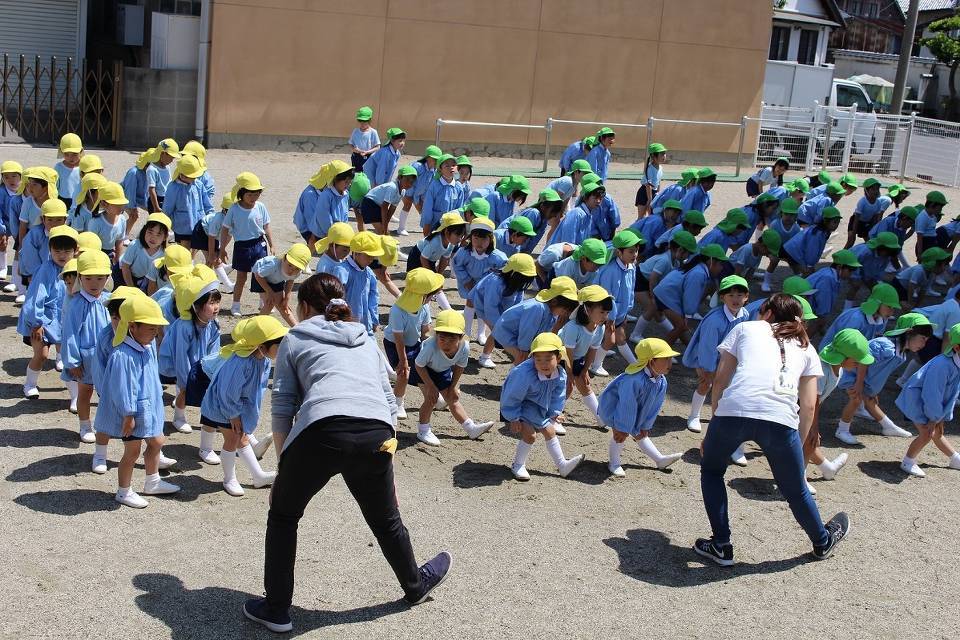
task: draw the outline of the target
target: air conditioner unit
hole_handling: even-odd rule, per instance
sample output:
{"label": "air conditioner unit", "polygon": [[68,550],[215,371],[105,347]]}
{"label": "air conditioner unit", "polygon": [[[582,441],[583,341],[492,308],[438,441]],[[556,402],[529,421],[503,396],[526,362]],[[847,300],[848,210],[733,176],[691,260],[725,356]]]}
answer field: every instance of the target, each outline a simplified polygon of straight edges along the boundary
{"label": "air conditioner unit", "polygon": [[169,14],[154,12],[152,16],[151,39],[151,68],[162,69],[198,70],[200,32],[200,17]]}

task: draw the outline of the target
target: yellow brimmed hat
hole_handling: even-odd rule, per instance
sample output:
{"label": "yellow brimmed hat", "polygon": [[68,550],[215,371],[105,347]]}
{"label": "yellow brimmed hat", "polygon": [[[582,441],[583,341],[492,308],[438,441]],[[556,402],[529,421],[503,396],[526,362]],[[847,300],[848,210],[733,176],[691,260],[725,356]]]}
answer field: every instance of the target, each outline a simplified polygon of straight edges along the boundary
{"label": "yellow brimmed hat", "polygon": [[0,174],[12,173],[23,174],[23,167],[19,162],[8,160],[4,161],[0,165]]}
{"label": "yellow brimmed hat", "polygon": [[396,301],[396,305],[408,313],[416,313],[423,305],[424,296],[440,289],[444,283],[444,279],[442,275],[421,267],[410,270],[406,275],[405,285],[403,291]]}
{"label": "yellow brimmed hat", "polygon": [[115,348],[120,345],[128,335],[129,323],[134,322],[161,326],[165,326],[169,324],[165,318],[158,303],[148,296],[131,296],[124,301],[119,309],[120,319],[112,344]]}
{"label": "yellow brimmed hat", "polygon": [[99,200],[108,204],[115,205],[125,205],[130,203],[126,197],[121,185],[115,182],[107,181],[103,186],[99,187],[98,192]]}
{"label": "yellow brimmed hat", "polygon": [[191,251],[178,244],[173,244],[168,246],[164,250],[164,256],[155,260],[154,265],[158,268],[165,267],[169,275],[180,273],[189,273],[193,268]]}
{"label": "yellow brimmed hat", "polygon": [[41,216],[53,218],[67,218],[67,210],[64,202],[56,198],[51,198],[44,202],[41,207]]}
{"label": "yellow brimmed hat", "polygon": [[200,165],[206,170],[206,157],[207,151],[201,143],[195,140],[191,140],[185,144],[182,150],[182,154],[188,154],[194,156],[200,161]]}
{"label": "yellow brimmed hat", "polygon": [[64,266],[61,271],[60,277],[63,278],[63,276],[72,273],[76,274],[78,269],[77,264],[78,262],[76,258],[72,258]]}
{"label": "yellow brimmed hat", "polygon": [[466,225],[467,223],[460,213],[459,211],[451,211],[442,215],[441,217],[439,226],[435,230],[435,232],[441,232],[449,227],[459,225]]}
{"label": "yellow brimmed hat", "polygon": [[155,149],[161,153],[166,153],[175,158],[179,158],[181,157],[179,145],[173,138],[167,138],[159,142]]}
{"label": "yellow brimmed hat", "polygon": [[205,170],[197,157],[188,154],[181,156],[172,175],[173,180],[180,176],[195,179],[203,175]]}
{"label": "yellow brimmed hat", "polygon": [[263,343],[284,337],[288,332],[287,328],[281,324],[279,320],[271,316],[259,315],[253,318],[248,319],[236,328],[232,335],[240,338],[235,343],[220,348],[220,356],[225,359],[235,354],[241,357],[248,357]]}
{"label": "yellow brimmed hat", "polygon": [[67,225],[60,225],[50,230],[48,237],[48,241],[60,237],[67,237],[72,238],[76,243],[78,240],[78,233],[72,228]]}
{"label": "yellow brimmed hat", "polygon": [[536,276],[536,269],[534,260],[531,255],[523,253],[517,253],[509,257],[502,270],[503,273],[515,272],[525,276],[532,277]]}
{"label": "yellow brimmed hat", "polygon": [[309,247],[305,244],[301,243],[297,243],[290,246],[286,253],[284,254],[284,258],[292,265],[302,271],[307,267],[311,258],[311,253]]}
{"label": "yellow brimmed hat", "polygon": [[648,338],[640,341],[635,347],[634,352],[637,359],[635,363],[629,364],[625,369],[626,373],[633,374],[642,370],[653,359],[679,356],[680,354],[672,349],[670,345],[665,341],[659,338]]}
{"label": "yellow brimmed hat", "polygon": [[399,260],[399,244],[398,240],[390,236],[384,235],[379,235],[378,237],[381,243],[384,253],[378,260],[383,267],[390,267],[396,265]]}
{"label": "yellow brimmed hat", "polygon": [[228,192],[229,193],[224,194],[222,198],[220,208],[223,209],[229,209],[232,205],[236,203],[236,199],[233,194]]}
{"label": "yellow brimmed hat", "polygon": [[565,276],[558,276],[553,279],[549,288],[542,290],[536,295],[536,299],[541,302],[547,302],[559,296],[563,297],[578,303],[578,296],[576,283],[572,278]]}
{"label": "yellow brimmed hat", "polygon": [[146,222],[146,224],[154,223],[158,223],[162,225],[169,231],[172,227],[172,222],[169,217],[165,214],[161,212],[155,212],[148,215]]}
{"label": "yellow brimmed hat", "polygon": [[579,290],[578,295],[579,302],[584,303],[590,302],[589,303],[601,302],[613,296],[604,288],[598,285],[588,285]]}
{"label": "yellow brimmed hat", "polygon": [[236,197],[240,189],[244,189],[248,191],[262,191],[264,188],[259,178],[251,172],[242,172],[237,175],[235,185],[232,191],[233,196]]}
{"label": "yellow brimmed hat", "polygon": [[84,276],[109,276],[112,272],[112,267],[110,259],[108,255],[102,251],[86,251],[77,258],[77,270],[79,275]]}
{"label": "yellow brimmed hat", "polygon": [[384,255],[384,250],[377,234],[367,231],[363,231],[354,235],[350,243],[350,247],[351,251],[365,254],[372,257],[378,257]]}
{"label": "yellow brimmed hat", "polygon": [[557,334],[550,332],[545,332],[539,334],[533,339],[529,353],[531,356],[536,353],[547,352],[558,352],[560,360],[566,362],[566,349],[561,338]]}
{"label": "yellow brimmed hat", "polygon": [[87,251],[102,251],[102,241],[98,234],[93,232],[85,231],[78,234],[78,254]]}
{"label": "yellow brimmed hat", "polygon": [[198,299],[210,292],[217,289],[219,283],[216,273],[205,265],[196,265],[190,274],[177,278],[174,287],[174,297],[176,306],[181,319],[187,320],[191,319],[190,309]]}
{"label": "yellow brimmed hat", "polygon": [[329,226],[327,236],[319,240],[315,244],[315,248],[318,254],[322,254],[328,249],[331,244],[350,247],[352,239],[356,235],[353,229],[349,224],[342,222],[335,222]]}
{"label": "yellow brimmed hat", "polygon": [[461,335],[465,334],[465,320],[463,314],[456,310],[451,309],[441,311],[437,316],[435,323],[435,331],[440,332]]}
{"label": "yellow brimmed hat", "polygon": [[[92,190],[98,190],[108,182],[107,178],[99,173],[88,173],[80,180],[80,190],[77,197],[76,203],[84,203],[88,194]],[[93,203],[94,209],[99,201],[99,192],[98,199]]]}
{"label": "yellow brimmed hat", "polygon": [[81,153],[83,150],[83,145],[80,136],[75,133],[66,133],[61,138],[59,144],[59,151],[61,154],[68,153]]}
{"label": "yellow brimmed hat", "polygon": [[122,301],[134,297],[146,297],[146,295],[139,287],[124,286],[116,287],[110,295],[110,300],[111,302],[119,300]]}
{"label": "yellow brimmed hat", "polygon": [[104,167],[102,161],[98,155],[92,154],[86,154],[80,159],[79,166],[80,173],[87,174],[92,172],[103,171]]}

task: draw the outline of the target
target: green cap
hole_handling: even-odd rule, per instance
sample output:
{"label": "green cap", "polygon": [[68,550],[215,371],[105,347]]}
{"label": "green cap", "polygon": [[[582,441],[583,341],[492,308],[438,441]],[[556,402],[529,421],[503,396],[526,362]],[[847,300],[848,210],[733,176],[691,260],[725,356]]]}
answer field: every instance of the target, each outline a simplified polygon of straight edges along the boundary
{"label": "green cap", "polygon": [[767,192],[764,192],[757,197],[754,202],[757,204],[762,204],[774,202],[779,202],[777,197]]}
{"label": "green cap", "polygon": [[888,194],[892,197],[896,197],[903,193],[909,196],[910,192],[904,185],[900,184],[894,184],[888,187]]}
{"label": "green cap", "polygon": [[828,184],[828,185],[826,190],[827,194],[832,196],[837,195],[845,195],[846,192],[844,186],[839,182],[832,182]]}
{"label": "green cap", "polygon": [[923,251],[920,257],[920,263],[926,268],[931,268],[939,262],[951,260],[952,255],[940,247],[932,247]]}
{"label": "green cap", "polygon": [[802,320],[807,321],[817,319],[818,316],[814,313],[810,304],[809,301],[802,297],[794,295],[793,297],[800,303],[802,310]]}
{"label": "green cap", "polygon": [[688,210],[683,215],[683,222],[686,223],[706,228],[707,224],[703,213],[697,210]]}
{"label": "green cap", "polygon": [[613,238],[613,246],[617,249],[623,249],[642,244],[645,244],[645,239],[637,234],[632,229],[624,229],[617,233]]}
{"label": "green cap", "polygon": [[472,167],[473,166],[468,156],[462,155],[456,158],[456,162],[457,166],[468,166]]}
{"label": "green cap", "polygon": [[798,202],[792,198],[788,198],[780,202],[780,212],[782,216],[784,214],[789,215],[797,215],[800,206]]}
{"label": "green cap", "polygon": [[805,278],[798,276],[790,276],[783,281],[782,292],[790,295],[801,296],[810,295],[816,292],[818,290],[812,287]]}
{"label": "green cap", "polygon": [[933,325],[926,316],[920,313],[913,312],[904,314],[897,319],[895,328],[884,333],[885,336],[891,337],[901,335],[916,327],[923,326],[928,326],[933,327]]}
{"label": "green cap", "polygon": [[670,199],[663,204],[663,209],[674,209],[682,212],[682,203],[675,199]]}
{"label": "green cap", "polygon": [[667,152],[668,150],[663,144],[659,143],[651,143],[648,147],[648,154],[652,155]]}
{"label": "green cap", "polygon": [[800,191],[805,194],[810,192],[810,185],[806,178],[798,178],[793,181],[787,185],[788,189],[791,191]]}
{"label": "green cap", "polygon": [[584,185],[595,183],[599,183],[603,181],[598,174],[591,172],[584,175],[581,179],[581,185],[586,186]]}
{"label": "green cap", "polygon": [[362,172],[358,172],[354,176],[353,180],[349,188],[349,196],[351,201],[356,202],[361,202],[371,188],[370,182],[368,176]]}
{"label": "green cap", "polygon": [[918,216],[919,212],[917,208],[912,206],[904,206],[899,209],[899,215],[905,216],[911,220],[915,221]]}
{"label": "green cap", "polygon": [[949,203],[948,202],[945,196],[942,192],[938,191],[930,191],[926,197],[926,202],[937,204],[945,205]]}
{"label": "green cap", "polygon": [[858,329],[848,328],[840,331],[834,336],[833,340],[820,351],[820,358],[831,365],[840,365],[844,360],[849,358],[862,365],[868,365],[874,363],[874,358],[870,353],[868,341]]}
{"label": "green cap", "polygon": [[517,191],[519,191],[527,195],[531,194],[531,190],[527,180],[524,176],[515,174],[503,179],[497,187],[497,191],[503,195],[508,196]]}
{"label": "green cap", "polygon": [[[460,209],[462,212],[471,211],[478,216],[488,217],[490,212],[490,206],[489,202],[482,198],[474,197]],[[528,220],[525,217],[524,220]]]}
{"label": "green cap", "polygon": [[702,167],[697,172],[697,176],[698,180],[706,179],[712,177],[716,177],[717,174],[714,172],[712,168],[706,167]]}
{"label": "green cap", "polygon": [[874,178],[867,178],[862,184],[863,189],[867,189],[875,186],[883,188],[880,181]]}
{"label": "green cap", "polygon": [[436,177],[440,176],[440,166],[449,161],[456,161],[455,157],[448,153],[443,153],[437,160],[437,168],[434,175]]}
{"label": "green cap", "polygon": [[695,253],[697,250],[697,243],[695,237],[690,232],[681,229],[674,234],[672,240],[676,244],[690,253]]}
{"label": "green cap", "polygon": [[523,235],[531,237],[536,235],[531,221],[524,216],[520,216],[518,215],[511,220],[508,227],[511,231],[517,232]]}
{"label": "green cap", "polygon": [[868,241],[867,244],[870,249],[876,249],[880,247],[883,247],[899,251],[901,247],[899,239],[897,235],[891,232],[880,232],[873,238]]}
{"label": "green cap", "polygon": [[582,191],[583,195],[588,195],[599,189],[605,189],[602,183],[597,182],[593,182],[582,186]]}
{"label": "green cap", "polygon": [[829,206],[823,209],[822,215],[823,219],[840,218],[841,214],[839,210],[835,207]]}
{"label": "green cap", "polygon": [[560,196],[557,191],[551,188],[545,188],[539,192],[538,198],[538,202],[560,202],[563,200]]}
{"label": "green cap", "polygon": [[704,246],[700,247],[699,252],[704,258],[721,260],[724,261],[729,261],[729,260],[724,249],[721,245],[715,243],[711,243]]}
{"label": "green cap", "polygon": [[679,182],[680,185],[685,187],[695,181],[697,177],[697,169],[693,168],[688,168],[681,171],[681,176]]}
{"label": "green cap", "polygon": [[877,283],[873,288],[868,298],[859,307],[865,315],[871,316],[877,313],[881,305],[885,305],[892,308],[897,309],[901,308],[898,292],[894,287],[886,283]]}
{"label": "green cap", "polygon": [[356,121],[368,121],[372,119],[374,112],[372,108],[368,106],[363,106],[357,110],[356,115]]}
{"label": "green cap", "polygon": [[386,134],[389,139],[392,140],[398,137],[405,136],[405,132],[401,129],[396,127],[392,127],[387,130]]}
{"label": "green cap", "polygon": [[437,161],[443,154],[442,150],[438,146],[434,145],[428,145],[425,150],[424,155],[425,158],[432,158]]}
{"label": "green cap", "polygon": [[747,282],[743,277],[736,275],[732,275],[724,278],[720,281],[718,292],[721,294],[734,287],[741,287],[749,291],[749,286]]}
{"label": "green cap", "polygon": [[765,245],[771,254],[777,255],[782,245],[782,238],[776,230],[768,228],[763,231],[760,237],[761,242]]}
{"label": "green cap", "polygon": [[859,186],[859,182],[853,175],[849,173],[844,173],[841,177],[839,181],[841,185],[849,187],[856,188]]}
{"label": "green cap", "polygon": [[579,171],[585,173],[591,173],[593,170],[589,163],[585,159],[580,159],[574,160],[570,167],[570,173],[575,171]]}
{"label": "green cap", "polygon": [[728,211],[723,221],[717,225],[720,228],[725,231],[732,231],[738,229],[749,229],[749,221],[745,212],[741,208],[736,208]]}
{"label": "green cap", "polygon": [[826,170],[822,170],[818,173],[818,177],[820,184],[828,184],[834,180]]}
{"label": "green cap", "polygon": [[609,127],[603,127],[595,134],[597,139],[605,136],[616,135],[613,129]]}
{"label": "green cap", "polygon": [[944,333],[944,341],[945,343],[944,354],[950,353],[954,346],[960,344],[960,324],[956,324],[950,328],[949,331]]}
{"label": "green cap", "polygon": [[858,268],[862,266],[857,257],[852,251],[845,249],[836,251],[832,255],[832,263],[853,268]]}
{"label": "green cap", "polygon": [[416,168],[411,165],[407,165],[402,167],[398,170],[398,177],[411,176],[417,176],[418,174]]}
{"label": "green cap", "polygon": [[586,146],[593,147],[597,145],[597,137],[593,135],[586,137],[582,139],[582,143]]}
{"label": "green cap", "polygon": [[585,258],[594,263],[599,265],[603,265],[607,263],[607,247],[601,240],[594,238],[586,238],[583,242],[572,254],[573,260],[578,260]]}

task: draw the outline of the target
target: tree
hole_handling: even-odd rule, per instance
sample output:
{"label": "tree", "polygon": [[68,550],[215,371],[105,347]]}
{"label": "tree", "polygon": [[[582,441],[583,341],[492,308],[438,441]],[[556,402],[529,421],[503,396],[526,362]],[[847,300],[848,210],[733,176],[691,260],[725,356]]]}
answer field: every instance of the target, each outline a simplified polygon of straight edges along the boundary
{"label": "tree", "polygon": [[928,28],[934,35],[928,38],[921,38],[920,44],[928,48],[937,60],[950,67],[948,87],[949,91],[949,103],[946,108],[950,120],[958,120],[958,91],[955,83],[957,72],[960,67],[960,38],[955,34],[960,33],[960,16],[951,17],[932,22]]}

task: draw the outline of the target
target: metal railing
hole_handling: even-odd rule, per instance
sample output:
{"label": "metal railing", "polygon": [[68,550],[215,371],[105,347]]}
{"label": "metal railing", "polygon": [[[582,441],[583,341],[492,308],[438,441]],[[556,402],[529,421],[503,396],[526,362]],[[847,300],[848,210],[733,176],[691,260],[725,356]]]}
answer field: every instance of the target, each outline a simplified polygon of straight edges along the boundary
{"label": "metal railing", "polygon": [[480,127],[487,127],[517,129],[532,130],[543,130],[545,133],[545,147],[542,170],[543,174],[547,172],[550,152],[550,144],[551,130],[550,119],[543,125],[513,124],[515,123],[495,123],[475,121],[463,121],[438,118],[436,124],[435,144],[440,147],[443,125],[450,125]]}

